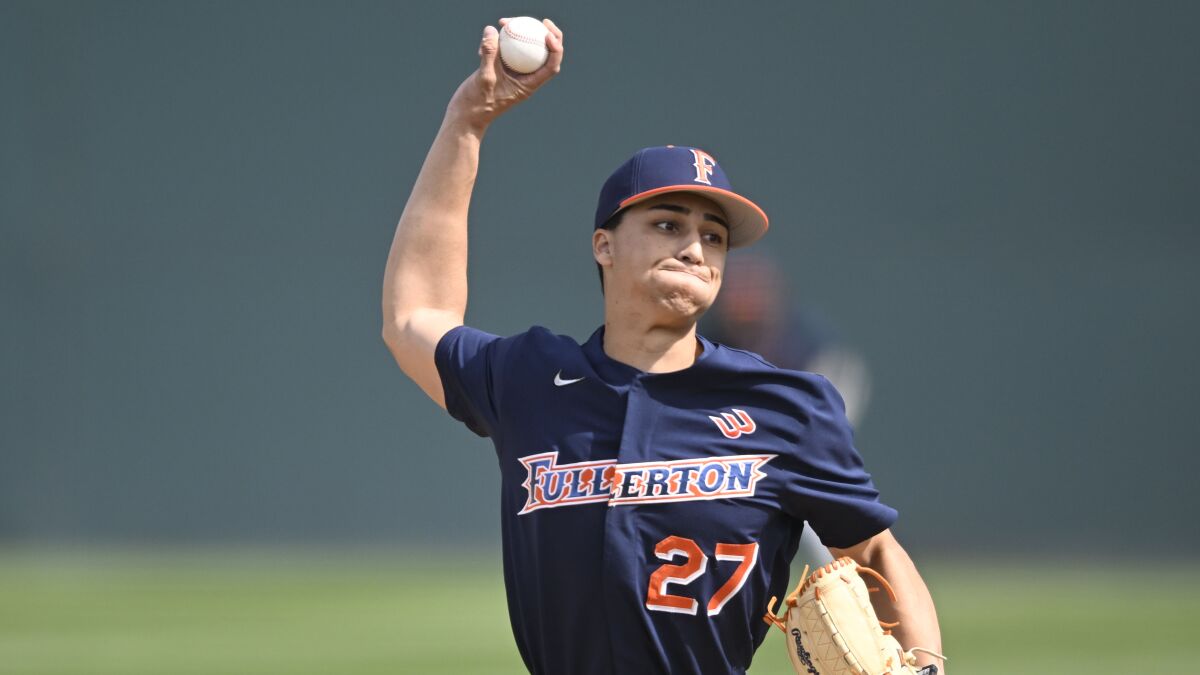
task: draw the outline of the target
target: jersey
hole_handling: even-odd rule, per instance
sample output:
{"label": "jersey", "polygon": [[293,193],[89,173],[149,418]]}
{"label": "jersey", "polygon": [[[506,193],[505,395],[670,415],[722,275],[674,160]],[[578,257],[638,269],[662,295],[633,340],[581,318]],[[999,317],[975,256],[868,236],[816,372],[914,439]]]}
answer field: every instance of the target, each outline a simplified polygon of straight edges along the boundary
{"label": "jersey", "polygon": [[822,376],[776,368],[753,354],[698,339],[702,350],[692,367],[671,373],[648,374],[605,355],[602,326],[585,344],[538,327],[506,339],[464,326],[449,331],[438,343],[435,356],[449,414],[494,443],[501,474],[500,498],[504,572],[510,619],[520,654],[532,674],[692,673],[744,673],[769,627],[761,620],[770,596],[786,595],[789,569],[806,519],[827,545],[846,548],[882,531],[894,521],[897,512],[882,503],[854,445],[839,395]]}

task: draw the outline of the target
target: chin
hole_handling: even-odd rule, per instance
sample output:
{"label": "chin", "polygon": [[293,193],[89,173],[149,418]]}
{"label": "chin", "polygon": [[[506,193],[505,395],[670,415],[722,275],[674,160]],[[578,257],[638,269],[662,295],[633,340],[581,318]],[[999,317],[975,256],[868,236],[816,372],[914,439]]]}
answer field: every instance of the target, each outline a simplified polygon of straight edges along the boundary
{"label": "chin", "polygon": [[661,320],[670,323],[682,323],[688,321],[696,321],[712,304],[715,299],[715,293],[708,283],[695,277],[676,273],[652,274],[629,290],[633,297],[640,297],[647,308]]}
{"label": "chin", "polygon": [[706,312],[711,305],[713,299],[707,294],[696,293],[694,289],[689,288],[683,289],[677,288],[660,295],[660,305],[670,314],[681,319],[696,320]]}

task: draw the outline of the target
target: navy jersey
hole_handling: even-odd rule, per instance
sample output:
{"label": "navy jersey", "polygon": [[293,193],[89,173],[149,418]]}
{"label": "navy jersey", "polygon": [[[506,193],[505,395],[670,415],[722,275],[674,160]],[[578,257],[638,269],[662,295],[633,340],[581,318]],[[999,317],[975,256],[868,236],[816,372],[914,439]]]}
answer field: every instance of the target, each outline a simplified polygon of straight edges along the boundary
{"label": "navy jersey", "polygon": [[501,471],[501,514],[505,581],[511,622],[523,661],[534,674],[689,673],[744,673],[769,627],[761,620],[770,597],[786,595],[789,569],[806,519],[827,545],[847,548],[891,526],[897,512],[882,504],[855,448],[839,395],[818,375],[776,368],[753,354],[699,339],[703,350],[691,367],[673,373],[647,374],[604,354],[602,327],[583,345],[539,327],[505,339],[464,326],[452,330],[438,344],[435,355],[449,413],[478,434],[493,439]]}

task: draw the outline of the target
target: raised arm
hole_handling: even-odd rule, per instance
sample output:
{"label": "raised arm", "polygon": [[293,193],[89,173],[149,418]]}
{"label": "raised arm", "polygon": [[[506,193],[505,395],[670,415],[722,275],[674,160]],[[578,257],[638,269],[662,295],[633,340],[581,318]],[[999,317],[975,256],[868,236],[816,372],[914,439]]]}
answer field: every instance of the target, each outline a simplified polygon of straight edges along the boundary
{"label": "raised arm", "polygon": [[458,87],[446,109],[445,117],[420,172],[398,224],[386,266],[383,287],[383,338],[401,369],[436,402],[444,408],[444,395],[434,359],[434,350],[442,335],[463,322],[467,301],[467,216],[478,165],[480,143],[490,123],[506,110],[527,97],[559,71],[563,57],[562,32],[547,19],[549,56],[545,65],[533,74],[517,75],[506,70],[498,57],[498,32],[492,25],[484,29],[479,49],[480,67]]}
{"label": "raised arm", "polygon": [[[834,557],[848,556],[861,565],[872,568],[889,581],[897,596],[895,606],[884,593],[872,593],[872,603],[880,620],[900,623],[892,632],[904,650],[918,647],[938,653],[942,651],[939,623],[931,595],[911,559],[890,531],[885,531],[852,547],[844,549],[829,548]],[[944,663],[926,653],[917,652],[918,666],[937,665],[941,674],[946,672]]]}

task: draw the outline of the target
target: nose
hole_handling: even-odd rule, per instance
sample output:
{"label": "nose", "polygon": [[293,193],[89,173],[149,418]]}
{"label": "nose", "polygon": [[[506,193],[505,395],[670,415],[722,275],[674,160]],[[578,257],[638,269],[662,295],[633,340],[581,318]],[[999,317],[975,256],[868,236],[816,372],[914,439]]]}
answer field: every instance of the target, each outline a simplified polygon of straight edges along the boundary
{"label": "nose", "polygon": [[677,258],[682,261],[694,265],[703,264],[704,260],[702,241],[698,235],[692,237],[685,247],[679,251]]}

